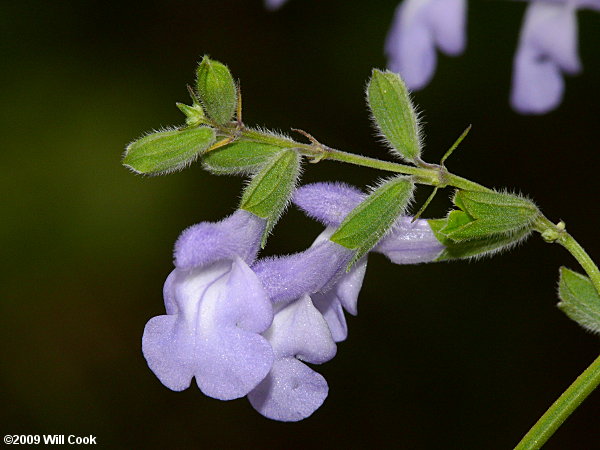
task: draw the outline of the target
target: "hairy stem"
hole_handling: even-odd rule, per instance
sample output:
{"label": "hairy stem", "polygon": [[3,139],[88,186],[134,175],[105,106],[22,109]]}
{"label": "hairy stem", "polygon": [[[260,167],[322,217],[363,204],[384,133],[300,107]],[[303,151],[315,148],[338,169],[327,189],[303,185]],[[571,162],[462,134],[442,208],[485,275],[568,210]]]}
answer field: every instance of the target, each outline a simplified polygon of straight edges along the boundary
{"label": "hairy stem", "polygon": [[564,223],[554,224],[544,216],[540,216],[534,225],[534,229],[540,233],[545,238],[547,242],[556,243],[564,247],[577,261],[585,271],[591,280],[596,290],[600,294],[600,271],[597,266],[588,254],[583,248],[565,229]]}
{"label": "hairy stem", "polygon": [[417,183],[440,187],[452,186],[461,189],[473,191],[489,191],[491,190],[479,184],[450,173],[443,166],[431,165],[432,168],[417,167],[393,162],[386,161],[338,150],[325,146],[297,142],[291,139],[252,129],[244,129],[241,133],[245,138],[264,143],[276,145],[285,148],[296,148],[305,156],[317,158],[321,160],[331,160],[400,174],[413,175]]}

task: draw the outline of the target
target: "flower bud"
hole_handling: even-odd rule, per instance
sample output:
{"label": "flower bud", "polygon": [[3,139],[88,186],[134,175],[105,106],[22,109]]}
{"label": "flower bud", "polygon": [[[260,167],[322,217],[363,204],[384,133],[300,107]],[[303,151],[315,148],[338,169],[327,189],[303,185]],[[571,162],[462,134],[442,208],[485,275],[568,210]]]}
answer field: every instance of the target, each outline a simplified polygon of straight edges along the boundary
{"label": "flower bud", "polygon": [[227,123],[233,118],[237,104],[237,88],[228,67],[218,61],[210,60],[206,55],[198,66],[197,73],[197,91],[201,101],[208,116],[218,124],[223,125]]}
{"label": "flower bud", "polygon": [[198,155],[212,145],[215,140],[215,130],[209,127],[197,127],[180,130],[173,130],[154,132],[131,143],[127,147],[122,163],[136,173],[156,175],[168,173],[182,169],[196,159]]}

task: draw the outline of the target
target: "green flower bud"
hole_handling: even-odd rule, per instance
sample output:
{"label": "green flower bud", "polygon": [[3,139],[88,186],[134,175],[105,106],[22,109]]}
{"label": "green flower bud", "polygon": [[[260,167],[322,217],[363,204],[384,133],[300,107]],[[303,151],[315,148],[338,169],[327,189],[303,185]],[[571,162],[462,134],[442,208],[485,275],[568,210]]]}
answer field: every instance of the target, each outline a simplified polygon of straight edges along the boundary
{"label": "green flower bud", "polygon": [[409,162],[414,162],[420,158],[421,151],[420,128],[418,117],[410,99],[407,87],[399,75],[388,71],[384,72],[374,69],[367,88],[367,98],[374,122],[385,140],[390,146],[392,153]]}
{"label": "green flower bud", "polygon": [[212,119],[219,125],[223,125],[232,120],[237,106],[237,88],[229,69],[223,64],[217,61],[210,60],[206,55],[199,65],[197,71],[197,92],[207,114]]}
{"label": "green flower bud", "polygon": [[156,175],[168,173],[182,169],[196,159],[199,154],[211,146],[215,140],[215,130],[209,127],[198,127],[179,130],[170,130],[151,133],[131,143],[127,147],[122,163],[136,173]]}

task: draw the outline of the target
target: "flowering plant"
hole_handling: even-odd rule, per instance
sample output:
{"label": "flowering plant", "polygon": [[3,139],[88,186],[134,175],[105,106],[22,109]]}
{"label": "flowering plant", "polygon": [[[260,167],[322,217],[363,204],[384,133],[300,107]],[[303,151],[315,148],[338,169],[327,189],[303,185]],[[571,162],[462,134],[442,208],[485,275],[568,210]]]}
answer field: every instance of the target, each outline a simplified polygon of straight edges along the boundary
{"label": "flowering plant", "polygon": [[[154,175],[182,169],[200,157],[204,168],[214,174],[240,174],[250,177],[235,213],[217,223],[202,222],[183,231],[175,246],[175,267],[163,286],[166,314],[148,320],[141,347],[150,368],[165,386],[178,392],[190,386],[193,377],[203,394],[223,401],[247,396],[253,408],[269,419],[294,422],[309,417],[323,404],[329,389],[325,378],[306,364],[322,364],[334,358],[338,343],[346,339],[348,332],[344,311],[354,315],[370,252],[384,253],[395,264],[414,264],[480,257],[508,249],[537,231],[546,242],[560,244],[578,260],[586,275],[562,267],[559,283],[560,308],[583,327],[600,332],[600,271],[584,250],[566,230],[564,222],[552,223],[527,197],[493,190],[449,172],[444,164],[468,133],[468,128],[448,150],[438,165],[422,160],[423,137],[419,120],[403,79],[393,72],[374,70],[367,86],[367,101],[374,124],[396,163],[335,150],[303,131],[294,129],[309,141],[303,142],[266,130],[249,128],[242,120],[241,90],[226,66],[205,56],[197,69],[196,87],[190,90],[192,105],[177,104],[187,119],[182,127],[151,133],[129,144],[122,163],[136,173]],[[295,254],[257,259],[258,254],[290,202],[326,227],[307,250]],[[599,357],[525,436],[518,448],[538,448],[600,382],[600,361]],[[365,192],[339,182],[324,182],[298,186],[303,161],[317,163],[325,159],[379,169],[393,174]],[[453,186],[452,209],[444,218],[420,219],[437,190]],[[435,187],[429,199],[410,217],[407,213],[418,183]]]}

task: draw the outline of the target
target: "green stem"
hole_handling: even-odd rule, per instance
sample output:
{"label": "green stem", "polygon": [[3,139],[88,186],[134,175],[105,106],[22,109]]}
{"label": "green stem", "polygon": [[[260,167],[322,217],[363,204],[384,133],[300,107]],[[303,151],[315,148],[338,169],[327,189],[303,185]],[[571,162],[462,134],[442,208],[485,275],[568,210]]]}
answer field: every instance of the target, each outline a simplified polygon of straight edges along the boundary
{"label": "green stem", "polygon": [[591,258],[579,243],[569,234],[566,232],[556,241],[572,254],[589,276],[597,292],[600,294],[600,272],[598,268]]}
{"label": "green stem", "polygon": [[534,225],[534,229],[540,233],[549,242],[554,242],[563,246],[577,261],[585,271],[591,280],[596,290],[600,294],[600,271],[597,266],[588,254],[578,242],[568,233],[564,230],[564,224],[555,225],[544,216],[540,216]]}
{"label": "green stem", "polygon": [[414,176],[417,183],[441,187],[451,186],[461,189],[473,191],[489,191],[491,190],[479,184],[450,173],[442,166],[432,165],[433,168],[416,167],[377,159],[313,144],[308,144],[297,142],[291,139],[251,129],[244,129],[241,134],[246,138],[256,141],[279,146],[285,148],[296,148],[306,156],[332,160],[375,169]]}
{"label": "green stem", "polygon": [[600,355],[568,388],[552,405],[523,438],[515,448],[515,450],[530,450],[539,449],[553,434],[566,419],[600,383]]}

